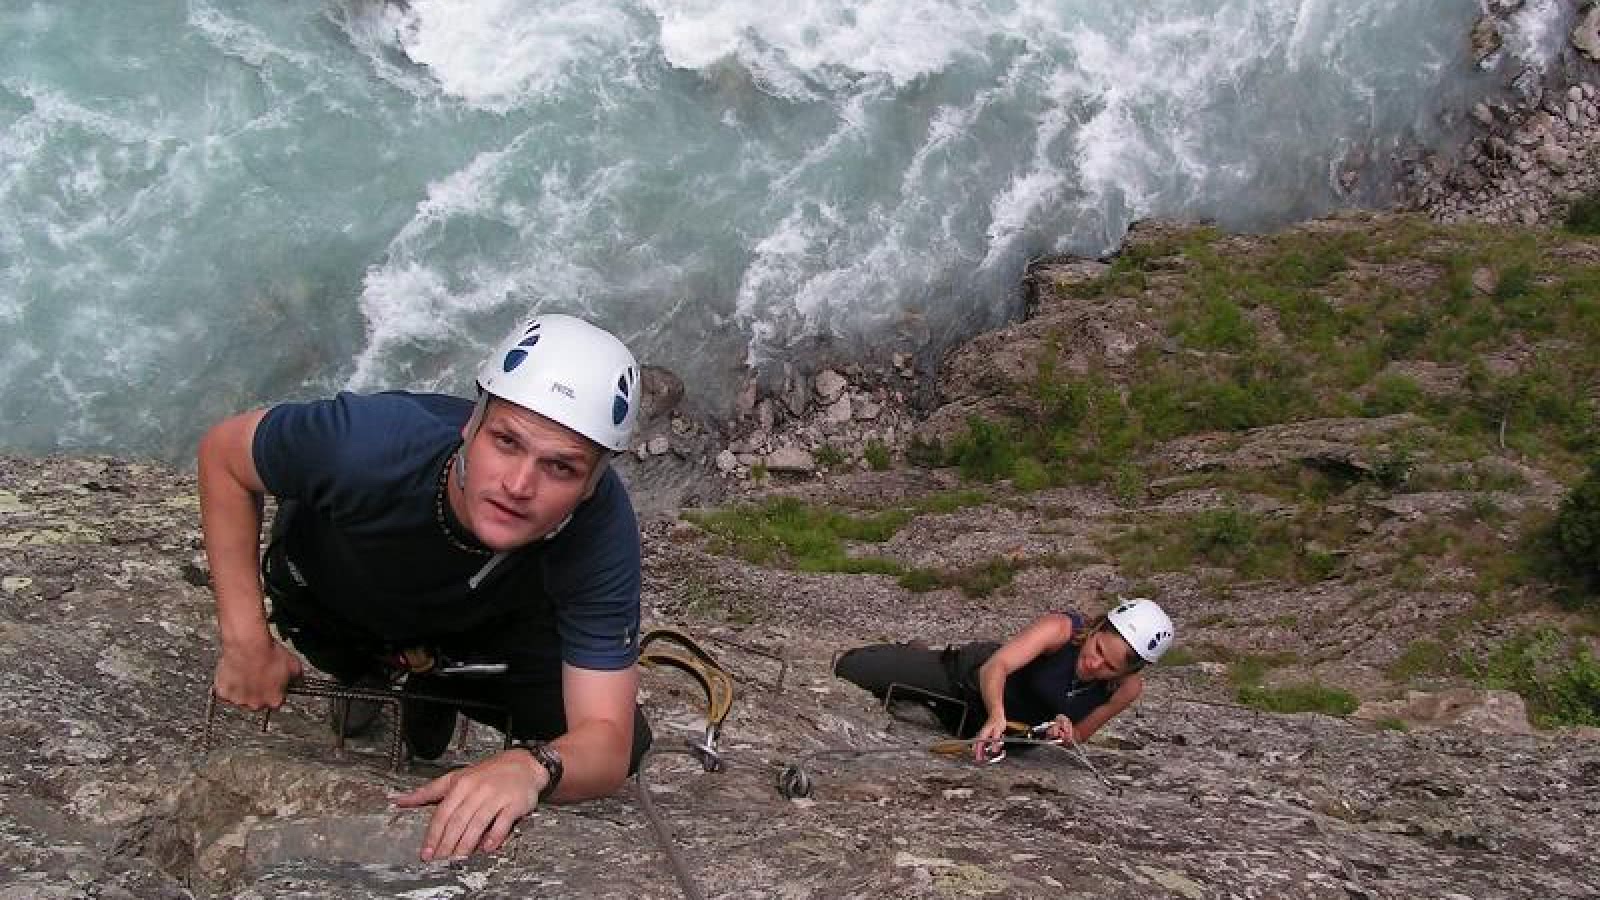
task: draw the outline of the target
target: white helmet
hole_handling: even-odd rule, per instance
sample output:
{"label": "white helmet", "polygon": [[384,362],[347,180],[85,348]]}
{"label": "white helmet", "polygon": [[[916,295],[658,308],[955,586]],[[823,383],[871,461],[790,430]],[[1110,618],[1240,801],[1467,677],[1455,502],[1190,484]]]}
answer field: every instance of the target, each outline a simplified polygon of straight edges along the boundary
{"label": "white helmet", "polygon": [[639,368],[633,355],[616,336],[579,318],[558,314],[536,315],[508,337],[480,368],[476,381],[481,390],[552,420],[615,452],[627,451],[637,418],[639,402]]}
{"label": "white helmet", "polygon": [[1147,599],[1137,598],[1121,603],[1107,614],[1108,621],[1146,663],[1154,663],[1170,648],[1174,639],[1174,627],[1171,619],[1155,602]]}

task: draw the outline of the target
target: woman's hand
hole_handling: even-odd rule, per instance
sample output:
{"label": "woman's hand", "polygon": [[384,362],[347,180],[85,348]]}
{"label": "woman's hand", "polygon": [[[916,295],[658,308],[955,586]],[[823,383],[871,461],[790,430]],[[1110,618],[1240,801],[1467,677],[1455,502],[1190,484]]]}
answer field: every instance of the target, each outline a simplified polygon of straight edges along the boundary
{"label": "woman's hand", "polygon": [[1073,744],[1078,742],[1072,721],[1064,716],[1058,715],[1044,732],[1043,738],[1065,744]]}
{"label": "woman's hand", "polygon": [[997,757],[1004,754],[1004,744],[999,740],[1005,736],[1007,721],[1003,716],[999,718],[990,718],[976,734],[973,743],[973,753],[975,761],[982,763],[997,761]]}

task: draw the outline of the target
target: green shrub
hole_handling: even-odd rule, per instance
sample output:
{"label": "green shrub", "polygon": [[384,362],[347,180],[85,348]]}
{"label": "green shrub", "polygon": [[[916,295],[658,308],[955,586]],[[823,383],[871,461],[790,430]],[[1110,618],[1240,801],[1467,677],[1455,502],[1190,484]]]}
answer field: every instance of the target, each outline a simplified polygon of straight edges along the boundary
{"label": "green shrub", "polygon": [[908,590],[920,593],[946,587],[956,587],[969,597],[985,597],[1011,582],[1017,572],[1023,568],[1022,563],[1002,558],[996,558],[966,569],[946,571],[923,569],[912,569],[901,574],[898,583]]}
{"label": "green shrub", "polygon": [[825,443],[818,448],[814,457],[816,464],[825,469],[834,469],[845,463],[846,459],[842,451],[830,444]]}
{"label": "green shrub", "polygon": [[[1228,676],[1231,683],[1240,688],[1259,685],[1269,670],[1298,662],[1298,658],[1294,653],[1282,652],[1280,653],[1231,655],[1229,661]],[[1218,648],[1213,648],[1214,656]]]}
{"label": "green shrub", "polygon": [[1406,721],[1397,717],[1385,717],[1376,721],[1377,727],[1381,729],[1401,732],[1405,732],[1409,731],[1409,726]]}
{"label": "green shrub", "polygon": [[907,462],[914,466],[925,468],[931,468],[944,465],[946,461],[946,454],[944,449],[938,441],[925,439],[918,435],[914,435],[907,444],[905,453]]}
{"label": "green shrub", "polygon": [[1600,462],[1597,462],[1561,503],[1553,528],[1556,548],[1563,563],[1572,574],[1591,587],[1600,587]]}
{"label": "green shrub", "polygon": [[1423,395],[1420,385],[1412,378],[1404,375],[1392,374],[1379,377],[1374,384],[1371,392],[1364,405],[1364,414],[1374,417],[1389,415],[1417,409],[1422,405]]}
{"label": "green shrub", "polygon": [[1192,651],[1183,647],[1174,647],[1166,652],[1161,659],[1161,666],[1166,667],[1172,667],[1189,665],[1199,661],[1199,657]]}
{"label": "green shrub", "polygon": [[1253,347],[1256,341],[1256,331],[1254,326],[1246,317],[1238,303],[1226,297],[1210,297],[1205,300],[1197,316],[1191,319],[1180,322],[1176,330],[1178,336],[1196,348],[1207,350],[1244,351]]}
{"label": "green shrub", "polygon": [[1032,456],[1024,456],[1016,460],[1013,466],[1013,485],[1018,489],[1024,491],[1036,491],[1051,486],[1052,478],[1048,468]]}
{"label": "green shrub", "polygon": [[1386,322],[1383,343],[1383,356],[1387,359],[1406,359],[1411,357],[1423,343],[1428,336],[1431,326],[1429,317],[1421,314],[1407,314]]}
{"label": "green shrub", "polygon": [[915,593],[924,593],[944,587],[946,583],[939,573],[933,570],[917,568],[909,570],[903,573],[898,580],[899,585]]}
{"label": "green shrub", "polygon": [[1585,645],[1567,650],[1568,640],[1554,628],[1521,632],[1497,648],[1484,659],[1473,662],[1474,676],[1484,687],[1512,690],[1522,696],[1528,707],[1530,718],[1538,726],[1583,725],[1600,726],[1600,666]]}
{"label": "green shrub", "polygon": [[1589,235],[1600,235],[1600,194],[1589,194],[1574,201],[1568,206],[1564,219],[1564,227],[1573,233]]}
{"label": "green shrub", "polygon": [[1010,475],[1016,460],[1017,453],[1014,441],[1005,426],[972,416],[968,421],[968,431],[954,441],[948,451],[948,460],[960,468],[963,477],[984,482],[992,482]]}
{"label": "green shrub", "polygon": [[1226,562],[1251,545],[1259,529],[1259,520],[1251,513],[1235,508],[1203,510],[1190,519],[1190,543],[1198,555],[1216,562]]}
{"label": "green shrub", "polygon": [[1019,563],[1005,558],[996,558],[947,576],[968,597],[985,597],[1002,587],[1009,585],[1016,574],[1023,566]]}
{"label": "green shrub", "polygon": [[1411,449],[1405,442],[1397,442],[1373,464],[1373,477],[1382,486],[1391,490],[1399,489],[1409,480],[1415,467],[1415,460]]}
{"label": "green shrub", "polygon": [[871,439],[864,447],[863,455],[869,466],[874,471],[885,471],[891,466],[891,452],[885,443],[877,439]]}
{"label": "green shrub", "polygon": [[1532,267],[1526,263],[1515,263],[1500,273],[1493,291],[1493,298],[1503,303],[1521,298],[1529,294],[1533,288],[1534,274]]}

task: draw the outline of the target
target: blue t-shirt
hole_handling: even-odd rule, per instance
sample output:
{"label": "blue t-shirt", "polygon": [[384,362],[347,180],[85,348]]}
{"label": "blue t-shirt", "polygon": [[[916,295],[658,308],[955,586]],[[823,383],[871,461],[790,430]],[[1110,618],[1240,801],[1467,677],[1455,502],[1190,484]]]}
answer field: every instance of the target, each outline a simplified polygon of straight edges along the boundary
{"label": "blue t-shirt", "polygon": [[396,645],[427,642],[490,628],[519,648],[514,670],[549,677],[564,662],[584,669],[619,670],[637,661],[640,617],[640,548],[637,522],[621,479],[610,469],[556,537],[518,550],[493,565],[487,551],[473,552],[475,545],[442,500],[442,481],[472,409],[470,400],[440,395],[390,392],[370,395],[342,393],[331,399],[275,406],[262,418],[254,437],[253,458],[264,485],[276,498],[297,501],[285,549],[318,604],[343,625]]}

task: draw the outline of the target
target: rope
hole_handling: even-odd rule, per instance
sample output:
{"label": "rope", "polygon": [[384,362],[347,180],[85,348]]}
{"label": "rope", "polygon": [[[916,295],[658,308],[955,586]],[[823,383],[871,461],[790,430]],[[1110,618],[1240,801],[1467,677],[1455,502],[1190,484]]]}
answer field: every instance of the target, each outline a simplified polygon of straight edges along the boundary
{"label": "rope", "polygon": [[649,751],[641,758],[636,775],[636,792],[641,807],[650,824],[660,846],[667,858],[684,896],[689,900],[706,900],[675,843],[670,828],[661,817],[652,799],[645,775],[649,762],[663,751]]}

